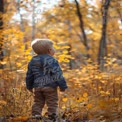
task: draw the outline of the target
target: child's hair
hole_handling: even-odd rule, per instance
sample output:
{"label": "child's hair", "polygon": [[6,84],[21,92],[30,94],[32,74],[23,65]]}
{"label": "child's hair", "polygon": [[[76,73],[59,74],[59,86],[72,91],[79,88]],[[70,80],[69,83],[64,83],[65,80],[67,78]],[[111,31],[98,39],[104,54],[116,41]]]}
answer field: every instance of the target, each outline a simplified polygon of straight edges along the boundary
{"label": "child's hair", "polygon": [[47,39],[36,39],[32,41],[31,45],[33,49],[36,54],[48,54],[49,47],[50,48],[53,44],[53,42],[51,40]]}

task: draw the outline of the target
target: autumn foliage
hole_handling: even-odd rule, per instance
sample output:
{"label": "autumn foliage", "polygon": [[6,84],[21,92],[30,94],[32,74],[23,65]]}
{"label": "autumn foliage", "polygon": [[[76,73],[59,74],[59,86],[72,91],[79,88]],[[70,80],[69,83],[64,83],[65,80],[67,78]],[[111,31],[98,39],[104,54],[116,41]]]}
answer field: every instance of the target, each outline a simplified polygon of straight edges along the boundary
{"label": "autumn foliage", "polygon": [[[85,48],[83,34],[80,27],[80,22],[78,17],[77,10],[75,2],[69,2],[68,0],[57,3],[57,4],[49,9],[42,10],[38,8],[40,1],[35,0],[35,3],[28,0],[24,2],[20,1],[20,2],[5,0],[4,5],[5,12],[0,12],[0,18],[3,22],[2,28],[0,28],[0,74],[0,121],[4,119],[8,122],[26,122],[37,121],[35,120],[31,120],[31,107],[33,103],[33,94],[29,93],[26,89],[25,84],[25,76],[27,69],[27,64],[34,54],[30,46],[30,44],[33,38],[49,38],[54,41],[54,45],[57,51],[55,56],[61,64],[66,79],[69,87],[67,91],[63,94],[59,93],[59,122],[63,120],[67,122],[80,122],[84,121],[99,122],[118,122],[122,121],[122,65],[121,60],[122,52],[122,44],[121,40],[122,34],[121,7],[119,1],[111,1],[108,9],[106,35],[107,35],[106,40],[107,55],[104,58],[104,67],[101,71],[98,61],[98,52],[100,44],[100,40],[102,35],[102,21],[104,5],[104,1],[94,0],[95,3],[90,3],[84,0],[80,0],[79,2],[80,11],[82,15],[83,28],[85,33],[89,49]],[[32,20],[26,18],[29,13],[33,14],[34,11],[34,18],[31,18]],[[46,113],[45,109],[43,114],[46,118]],[[26,11],[26,13],[21,13],[21,11]],[[19,21],[17,17],[17,16],[19,16]],[[33,19],[36,20],[33,23]]]}

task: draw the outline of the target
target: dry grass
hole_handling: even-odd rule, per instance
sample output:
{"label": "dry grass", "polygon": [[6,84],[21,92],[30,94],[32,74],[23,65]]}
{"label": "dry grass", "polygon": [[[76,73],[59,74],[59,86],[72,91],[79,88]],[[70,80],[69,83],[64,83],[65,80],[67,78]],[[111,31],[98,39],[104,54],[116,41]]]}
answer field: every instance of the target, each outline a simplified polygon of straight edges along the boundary
{"label": "dry grass", "polygon": [[[89,64],[86,66],[82,66],[82,68],[71,70],[67,70],[65,74],[64,72],[66,78],[69,85],[69,89],[63,94],[59,94],[59,119],[63,119],[67,121],[68,122],[80,122],[84,120],[89,120],[96,122],[117,122],[122,121],[122,76],[120,72],[119,74],[121,68],[118,68],[117,64],[116,66],[112,65],[113,67],[108,66],[107,68],[107,72],[100,72],[98,69],[97,65]],[[31,110],[31,106],[33,102],[33,98],[31,94],[26,90],[24,81],[25,73],[10,72],[2,71],[1,72],[1,77],[0,81],[1,85],[0,92],[1,90],[0,103],[0,116],[3,117],[7,117],[12,119],[16,117],[16,122],[18,117],[18,121],[25,119],[30,116]],[[14,122],[14,120],[11,121]]]}

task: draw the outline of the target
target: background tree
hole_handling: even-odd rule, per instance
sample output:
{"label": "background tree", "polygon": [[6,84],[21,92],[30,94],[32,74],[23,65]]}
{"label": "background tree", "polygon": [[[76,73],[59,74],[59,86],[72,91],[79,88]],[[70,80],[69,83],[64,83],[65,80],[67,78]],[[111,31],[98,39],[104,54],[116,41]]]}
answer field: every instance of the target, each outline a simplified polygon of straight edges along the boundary
{"label": "background tree", "polygon": [[36,39],[35,38],[35,25],[36,27],[35,22],[35,15],[36,17],[35,12],[35,0],[33,0],[33,4],[32,9],[33,7],[32,12],[32,40]]}
{"label": "background tree", "polygon": [[102,36],[100,41],[99,52],[98,58],[98,62],[100,66],[100,70],[101,68],[103,71],[104,67],[105,61],[105,56],[107,56],[107,52],[106,39],[106,33],[107,25],[107,21],[108,15],[107,17],[108,13],[108,10],[110,3],[111,0],[105,0],[104,5],[103,3],[103,8],[102,13],[103,11],[102,18]]}
{"label": "background tree", "polygon": [[[3,52],[3,34],[2,36],[3,30],[3,17],[2,17],[4,10],[4,0],[1,0],[0,5],[0,61],[4,60],[3,59],[3,55],[4,57]],[[0,68],[3,68],[3,66],[0,62]]]}
{"label": "background tree", "polygon": [[84,40],[83,43],[87,51],[88,50],[89,50],[88,42],[84,28],[84,24],[81,12],[80,13],[80,8],[79,4],[77,0],[75,0],[77,13],[80,23],[80,27],[82,34]]}

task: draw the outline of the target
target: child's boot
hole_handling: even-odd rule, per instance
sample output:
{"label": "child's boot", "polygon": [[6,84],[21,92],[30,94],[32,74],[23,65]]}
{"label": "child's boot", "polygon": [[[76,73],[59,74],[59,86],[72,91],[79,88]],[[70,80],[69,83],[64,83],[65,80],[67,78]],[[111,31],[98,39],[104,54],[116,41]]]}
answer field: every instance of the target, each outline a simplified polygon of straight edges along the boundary
{"label": "child's boot", "polygon": [[52,122],[56,122],[57,116],[54,112],[53,114],[49,115],[48,114],[48,119],[52,121]]}

